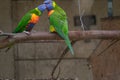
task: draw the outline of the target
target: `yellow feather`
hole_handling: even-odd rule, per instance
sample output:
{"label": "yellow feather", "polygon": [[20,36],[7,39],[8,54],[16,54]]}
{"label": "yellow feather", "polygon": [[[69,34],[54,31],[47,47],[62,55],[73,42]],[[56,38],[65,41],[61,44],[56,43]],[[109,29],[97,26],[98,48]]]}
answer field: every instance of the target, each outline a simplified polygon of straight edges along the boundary
{"label": "yellow feather", "polygon": [[53,28],[55,27],[51,25],[50,28],[50,32],[56,32],[55,28]]}
{"label": "yellow feather", "polygon": [[53,7],[57,6],[56,5],[56,4],[53,0]]}

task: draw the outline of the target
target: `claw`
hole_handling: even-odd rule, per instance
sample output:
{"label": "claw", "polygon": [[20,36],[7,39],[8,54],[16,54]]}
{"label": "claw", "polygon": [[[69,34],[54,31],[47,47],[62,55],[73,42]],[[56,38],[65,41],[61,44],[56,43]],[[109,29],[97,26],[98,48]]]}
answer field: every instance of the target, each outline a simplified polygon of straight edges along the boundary
{"label": "claw", "polygon": [[4,32],[0,30],[0,34],[2,34]]}
{"label": "claw", "polygon": [[25,34],[30,35],[31,33],[27,31],[23,31]]}

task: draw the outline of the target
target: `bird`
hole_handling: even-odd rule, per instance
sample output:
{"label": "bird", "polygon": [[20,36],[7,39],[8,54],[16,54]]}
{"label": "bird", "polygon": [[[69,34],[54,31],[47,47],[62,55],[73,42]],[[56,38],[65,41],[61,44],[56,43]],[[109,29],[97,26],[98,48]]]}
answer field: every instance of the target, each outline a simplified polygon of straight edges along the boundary
{"label": "bird", "polygon": [[22,18],[15,29],[14,29],[12,33],[19,33],[25,31],[30,32],[33,28],[36,23],[38,23],[38,22],[40,18],[40,17],[45,10],[46,8],[45,4],[42,4],[37,7],[27,12]]}
{"label": "bird", "polygon": [[[42,14],[46,9],[46,8],[45,4],[42,4],[37,7],[31,10],[30,10],[22,17],[17,26],[12,32],[13,33],[19,33],[24,32],[29,35],[35,24],[38,23],[39,20],[41,15],[42,15]],[[6,52],[10,49],[12,45],[10,45],[6,51]],[[8,36],[5,40],[9,38],[9,36]]]}
{"label": "bird", "polygon": [[57,5],[55,1],[49,0],[45,0],[44,3],[46,6],[46,8],[48,12],[48,17],[50,25],[49,29],[51,33],[52,32],[56,32],[59,36],[65,40],[65,42],[70,50],[72,55],[74,55],[74,53],[70,40],[68,36],[68,22],[66,13],[61,7]]}

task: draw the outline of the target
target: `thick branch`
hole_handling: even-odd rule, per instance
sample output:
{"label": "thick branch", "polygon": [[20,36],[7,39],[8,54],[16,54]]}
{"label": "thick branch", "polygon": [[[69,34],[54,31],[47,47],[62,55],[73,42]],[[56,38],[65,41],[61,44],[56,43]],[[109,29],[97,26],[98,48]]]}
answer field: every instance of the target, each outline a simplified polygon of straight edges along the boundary
{"label": "thick branch", "polygon": [[[61,40],[63,39],[59,37],[56,33],[42,32],[37,32],[35,33],[31,33],[31,35],[27,35],[24,33],[17,33],[17,34],[12,36],[12,37],[7,40],[3,42],[1,40],[0,45],[0,49],[4,48],[11,44],[20,43],[39,40],[40,41],[41,39],[42,43],[44,41],[49,41],[47,42],[52,41],[56,41]],[[103,31],[97,30],[92,30],[90,31],[71,31],[69,32],[69,36],[71,40],[75,40],[88,39],[120,39],[120,31],[116,30],[118,31],[105,31],[101,30]]]}

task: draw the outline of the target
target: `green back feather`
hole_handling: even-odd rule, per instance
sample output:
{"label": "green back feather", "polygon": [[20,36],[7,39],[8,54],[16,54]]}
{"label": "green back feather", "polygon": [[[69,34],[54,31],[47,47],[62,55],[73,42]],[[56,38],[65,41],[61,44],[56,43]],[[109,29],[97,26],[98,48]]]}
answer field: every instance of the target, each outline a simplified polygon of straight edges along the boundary
{"label": "green back feather", "polygon": [[56,4],[55,8],[53,9],[55,10],[60,14],[63,16],[66,16],[66,14],[64,10]]}

